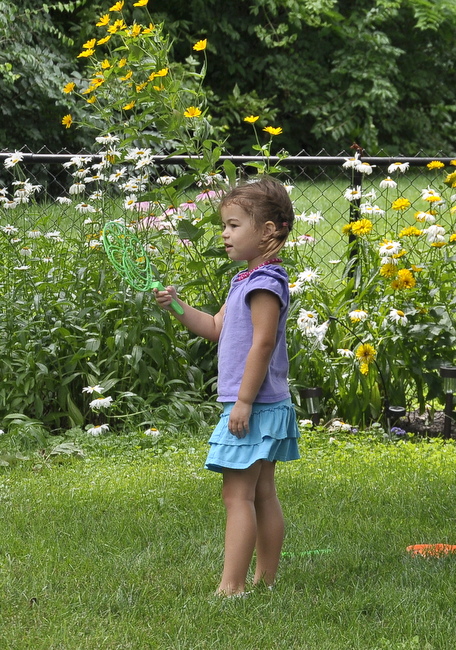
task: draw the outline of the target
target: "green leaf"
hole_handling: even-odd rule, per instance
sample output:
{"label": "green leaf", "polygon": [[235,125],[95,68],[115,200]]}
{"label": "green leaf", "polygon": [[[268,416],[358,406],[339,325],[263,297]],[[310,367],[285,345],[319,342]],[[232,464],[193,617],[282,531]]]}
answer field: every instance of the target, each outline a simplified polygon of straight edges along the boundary
{"label": "green leaf", "polygon": [[195,242],[201,238],[204,234],[202,229],[194,225],[190,221],[186,220],[184,221],[180,221],[178,225],[178,234],[181,239],[187,239],[193,242]]}
{"label": "green leaf", "polygon": [[82,426],[84,423],[84,416],[71,398],[70,393],[67,393],[67,402],[68,414],[72,422],[72,426]]}

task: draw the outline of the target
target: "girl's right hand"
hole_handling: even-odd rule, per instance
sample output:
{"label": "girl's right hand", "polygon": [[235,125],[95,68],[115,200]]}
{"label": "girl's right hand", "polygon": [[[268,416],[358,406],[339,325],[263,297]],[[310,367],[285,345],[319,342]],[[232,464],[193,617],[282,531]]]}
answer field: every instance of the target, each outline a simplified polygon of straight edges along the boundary
{"label": "girl's right hand", "polygon": [[166,286],[165,290],[161,290],[155,289],[153,290],[157,303],[160,307],[169,311],[172,311],[171,304],[172,300],[177,300],[177,292],[173,286]]}

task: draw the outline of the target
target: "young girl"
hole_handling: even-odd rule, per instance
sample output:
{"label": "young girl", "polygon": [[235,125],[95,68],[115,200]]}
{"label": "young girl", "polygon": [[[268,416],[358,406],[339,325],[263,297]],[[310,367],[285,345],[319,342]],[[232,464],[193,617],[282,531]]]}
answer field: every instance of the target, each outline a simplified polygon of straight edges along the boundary
{"label": "young girl", "polygon": [[245,595],[246,579],[254,549],[256,553],[254,584],[264,581],[269,587],[274,583],[282,547],[284,532],[283,514],[276,493],[274,477],[276,460],[286,461],[299,458],[297,439],[299,435],[287,381],[288,364],[285,331],[289,300],[288,277],[276,255],[284,244],[295,220],[292,205],[284,186],[269,177],[233,188],[220,202],[224,246],[230,260],[247,261],[247,270],[239,273],[232,280],[226,303],[215,316],[195,309],[179,299],[173,286],[155,292],[158,305],[170,310],[171,299],[177,299],[185,311],[182,316],[172,313],[191,331],[212,341],[218,341],[218,400],[224,404],[223,414],[209,441],[210,447],[205,467],[223,474],[223,499],[226,511],[225,556],[222,577],[216,594],[229,596]]}

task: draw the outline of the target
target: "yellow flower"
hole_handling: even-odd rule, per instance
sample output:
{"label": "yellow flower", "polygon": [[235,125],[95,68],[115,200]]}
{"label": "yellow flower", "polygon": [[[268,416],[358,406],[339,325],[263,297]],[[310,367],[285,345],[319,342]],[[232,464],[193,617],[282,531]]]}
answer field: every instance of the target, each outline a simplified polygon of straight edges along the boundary
{"label": "yellow flower", "polygon": [[109,41],[111,37],[111,35],[108,35],[103,38],[98,40],[97,43],[97,45],[102,45]]}
{"label": "yellow flower", "polygon": [[95,38],[86,42],[82,47],[85,49],[92,49],[94,48],[96,43],[96,39]]}
{"label": "yellow flower", "polygon": [[452,243],[456,242],[456,234],[452,234],[449,239],[449,242]]}
{"label": "yellow flower", "polygon": [[431,162],[427,164],[427,168],[431,170],[434,169],[439,169],[445,166],[444,163],[443,163],[439,161],[431,161]]}
{"label": "yellow flower", "polygon": [[165,89],[163,85],[157,86],[158,85],[154,85],[153,88],[154,90],[159,91],[163,91]]}
{"label": "yellow flower", "polygon": [[98,23],[97,21],[96,26],[105,26],[110,23],[110,18],[109,14],[105,14],[100,17]]}
{"label": "yellow flower", "polygon": [[352,229],[353,223],[347,223],[349,224],[345,224],[342,228],[342,234],[346,234],[345,235],[352,233]]}
{"label": "yellow flower", "polygon": [[184,117],[190,118],[197,117],[201,116],[202,113],[200,109],[196,107],[192,106],[189,106],[184,112]]}
{"label": "yellow flower", "polygon": [[197,51],[201,51],[206,49],[207,45],[207,39],[202,39],[204,40],[200,40],[193,46],[193,50]]}
{"label": "yellow flower", "polygon": [[437,195],[430,195],[426,197],[423,199],[430,203],[435,202],[439,202],[441,201],[441,197]]}
{"label": "yellow flower", "polygon": [[119,68],[120,68],[124,67],[127,63],[127,59],[125,58],[121,58],[117,64]]}
{"label": "yellow flower", "polygon": [[448,173],[444,181],[448,186],[455,187],[456,179],[456,172]]}
{"label": "yellow flower", "polygon": [[64,86],[63,91],[66,95],[67,94],[71,93],[75,88],[75,83],[73,82],[69,82]]}
{"label": "yellow flower", "polygon": [[88,49],[83,51],[76,57],[79,58],[92,56],[95,52],[96,51],[92,49]]}
{"label": "yellow flower", "polygon": [[410,227],[403,228],[399,233],[399,237],[412,236],[418,236],[422,234],[422,231],[414,226],[410,226]]}
{"label": "yellow flower", "polygon": [[123,19],[119,19],[112,23],[114,24],[109,26],[107,31],[111,34],[113,34],[117,33],[117,31],[123,30],[127,28],[127,26]]}
{"label": "yellow flower", "polygon": [[396,199],[392,204],[392,209],[397,210],[404,210],[409,207],[410,207],[411,204],[409,200],[401,197],[401,198]]}
{"label": "yellow flower", "polygon": [[110,61],[106,59],[102,61],[101,64],[102,69],[109,69],[111,67],[111,63],[109,62]]}
{"label": "yellow flower", "polygon": [[137,7],[146,6],[148,4],[148,0],[137,0],[137,2],[132,5],[135,6],[139,6]]}
{"label": "yellow flower", "polygon": [[152,33],[155,29],[155,25],[154,25],[151,23],[150,23],[148,28],[144,28],[143,33],[143,34],[147,34]]}
{"label": "yellow flower", "polygon": [[147,86],[147,82],[143,82],[143,83],[136,85],[136,92],[138,93],[145,89]]}
{"label": "yellow flower", "polygon": [[422,271],[424,267],[415,265],[416,264],[412,264],[411,269],[412,271],[416,273],[416,272],[420,272]]}
{"label": "yellow flower", "polygon": [[356,357],[362,365],[368,365],[374,361],[376,354],[375,348],[371,345],[367,343],[362,343],[356,351]]}
{"label": "yellow flower", "polygon": [[446,245],[446,242],[434,242],[430,244],[431,247],[440,248],[441,248]]}
{"label": "yellow flower", "polygon": [[71,114],[67,114],[62,118],[61,123],[68,129],[70,128],[73,122],[73,120]]}
{"label": "yellow flower", "polygon": [[163,77],[168,75],[169,69],[169,68],[165,67],[167,68],[162,68],[162,69],[155,73],[152,73],[156,76],[154,77]]}
{"label": "yellow flower", "polygon": [[96,97],[97,96],[93,95],[87,99],[87,103],[91,104],[95,103],[96,99]]}
{"label": "yellow flower", "polygon": [[131,110],[135,105],[135,101],[131,101],[131,102],[123,106],[123,110]]}
{"label": "yellow flower", "polygon": [[368,374],[369,370],[369,364],[367,363],[362,362],[360,365],[360,370],[361,374],[366,375]]}
{"label": "yellow flower", "polygon": [[131,70],[127,72],[125,76],[121,77],[120,78],[121,81],[126,81],[132,77],[133,72]]}
{"label": "yellow flower", "polygon": [[263,130],[273,136],[278,135],[280,135],[283,131],[281,127],[276,127],[268,126],[263,129]]}
{"label": "yellow flower", "polygon": [[455,166],[456,166],[456,160],[454,159],[450,161],[450,165]]}
{"label": "yellow flower", "polygon": [[391,285],[393,289],[411,289],[416,285],[416,281],[411,271],[407,269],[400,269],[397,274],[397,279],[392,282]]}
{"label": "yellow flower", "polygon": [[135,38],[141,34],[141,25],[135,24],[134,24],[128,32],[128,35],[133,36],[131,37]]}
{"label": "yellow flower", "polygon": [[380,275],[383,277],[389,278],[393,278],[396,274],[397,270],[397,266],[395,264],[387,263],[388,264],[383,264],[380,269]]}
{"label": "yellow flower", "polygon": [[360,237],[368,234],[372,231],[373,227],[372,222],[368,219],[363,219],[352,222],[351,231],[353,235]]}
{"label": "yellow flower", "polygon": [[120,0],[114,4],[109,10],[110,11],[114,11],[118,12],[122,11],[124,4],[124,0]]}
{"label": "yellow flower", "polygon": [[245,117],[244,120],[245,122],[252,123],[252,124],[256,122],[259,118],[259,116],[250,115],[250,116]]}

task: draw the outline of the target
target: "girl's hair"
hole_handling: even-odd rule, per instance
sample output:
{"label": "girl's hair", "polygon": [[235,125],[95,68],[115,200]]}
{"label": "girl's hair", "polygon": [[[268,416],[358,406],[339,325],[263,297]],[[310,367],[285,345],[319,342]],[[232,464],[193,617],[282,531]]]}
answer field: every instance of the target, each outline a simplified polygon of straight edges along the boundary
{"label": "girl's hair", "polygon": [[292,204],[288,194],[283,184],[270,177],[263,177],[259,180],[248,181],[230,190],[221,200],[219,204],[219,209],[226,207],[231,204],[235,204],[241,207],[252,219],[257,228],[268,221],[272,221],[276,225],[276,230],[272,236],[272,240],[266,244],[266,252],[273,254],[283,246],[292,228],[295,216]]}

